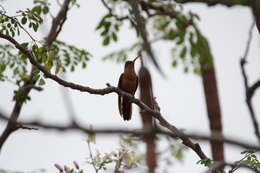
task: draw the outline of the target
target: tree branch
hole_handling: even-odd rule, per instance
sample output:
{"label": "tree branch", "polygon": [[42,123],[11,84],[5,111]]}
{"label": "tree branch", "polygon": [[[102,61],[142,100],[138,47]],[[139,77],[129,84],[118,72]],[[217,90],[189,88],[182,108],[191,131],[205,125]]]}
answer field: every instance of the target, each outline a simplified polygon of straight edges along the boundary
{"label": "tree branch", "polygon": [[245,6],[250,6],[250,2],[249,1],[251,0],[240,0],[239,2],[236,0],[175,0],[175,2],[183,4],[188,3],[203,3],[209,6],[222,5],[229,7],[240,5]]}
{"label": "tree branch", "polygon": [[248,78],[246,73],[245,66],[247,62],[247,57],[250,49],[250,45],[252,38],[252,34],[253,28],[255,24],[255,22],[254,21],[250,28],[249,33],[249,37],[247,42],[245,51],[243,56],[240,60],[240,64],[242,75],[244,82],[245,91],[246,95],[246,103],[249,110],[250,114],[253,124],[254,128],[254,132],[259,142],[260,142],[260,138],[259,127],[255,113],[252,103],[252,97],[258,87],[260,87],[260,80],[255,83],[254,85],[250,86],[249,86],[248,82]]}
{"label": "tree branch", "polygon": [[106,2],[105,0],[101,0],[101,1],[104,6],[108,11],[111,16],[115,17],[116,20],[121,21],[128,19],[130,18],[127,16],[120,17],[116,15],[113,13],[113,9],[110,7],[109,6]]}
{"label": "tree branch", "polygon": [[141,37],[143,41],[143,45],[142,43],[144,49],[149,56],[151,60],[155,66],[162,75],[163,73],[154,55],[150,42],[148,40],[148,36],[147,34],[145,21],[141,14],[140,15],[139,6],[138,2],[139,3],[140,3],[139,0],[130,0],[128,2],[132,8],[133,13],[135,18],[136,24],[136,29],[140,34]]}
{"label": "tree branch", "polygon": [[65,0],[62,6],[61,7],[61,8],[56,17],[53,19],[51,28],[46,41],[46,45],[51,45],[53,41],[54,41],[58,38],[57,37],[62,29],[63,25],[67,18],[67,13],[69,9],[69,6],[70,0]]}
{"label": "tree branch", "polygon": [[[163,130],[159,128],[147,130],[141,129],[134,129],[130,130],[117,128],[101,129],[86,128],[86,125],[83,125],[79,124],[76,120],[72,120],[69,124],[65,125],[52,124],[48,123],[44,123],[37,120],[33,120],[35,121],[25,121],[13,122],[13,124],[19,124],[25,126],[36,127],[41,128],[47,130],[55,130],[60,132],[75,131],[76,131],[91,135],[96,134],[100,134],[100,135],[104,134],[108,135],[121,134],[126,134],[138,136],[145,136],[156,135],[156,134],[169,136],[176,139],[181,138],[191,138],[196,140],[207,141],[211,141],[222,142],[239,147],[242,147],[243,149],[260,151],[260,147],[259,145],[249,144],[248,141],[244,141],[240,139],[224,138],[226,137],[215,135],[200,135],[195,133],[183,134],[185,133],[179,134],[175,134],[171,132]],[[11,120],[10,119],[2,114],[0,112],[0,119],[7,121]]]}
{"label": "tree branch", "polygon": [[122,96],[130,98],[130,100],[141,108],[149,113],[160,122],[161,125],[168,129],[174,134],[178,136],[182,139],[184,145],[185,145],[193,150],[198,154],[201,159],[207,158],[206,156],[201,149],[201,147],[197,143],[195,144],[179,130],[173,125],[169,123],[166,119],[164,119],[160,112],[155,111],[136,98],[132,95],[119,89],[119,88],[108,85],[109,86],[103,89],[95,89],[77,84],[70,82],[68,82],[62,79],[57,76],[52,74],[43,66],[37,62],[33,56],[30,51],[24,48],[15,40],[11,37],[0,33],[0,37],[7,40],[12,43],[15,47],[28,57],[30,62],[44,74],[46,78],[49,78],[53,80],[63,86],[66,87],[83,92],[87,92],[91,94],[102,95],[113,93],[116,93]]}
{"label": "tree branch", "polygon": [[[211,173],[216,171],[226,166],[233,167],[243,168],[247,168],[247,169],[257,173],[260,173],[260,171],[259,171],[255,168],[249,166],[245,164],[243,164],[237,165],[233,163],[223,162],[219,162],[215,164],[208,169],[205,173]],[[229,173],[231,173],[235,172],[231,170],[229,171],[227,172]]]}

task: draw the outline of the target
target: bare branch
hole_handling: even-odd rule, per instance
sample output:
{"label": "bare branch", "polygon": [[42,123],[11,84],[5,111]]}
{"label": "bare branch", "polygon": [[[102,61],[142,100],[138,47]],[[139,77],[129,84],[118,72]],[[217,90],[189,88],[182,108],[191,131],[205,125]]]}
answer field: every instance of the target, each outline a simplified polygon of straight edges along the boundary
{"label": "bare branch", "polygon": [[251,1],[252,14],[253,13],[256,24],[256,26],[258,30],[259,34],[260,32],[260,9],[259,11],[260,7],[260,0],[255,0]]}
{"label": "bare branch", "polygon": [[139,6],[138,2],[140,2],[137,0],[132,0],[128,1],[132,8],[136,23],[136,28],[140,34],[141,37],[143,41],[143,47],[146,52],[149,56],[156,68],[163,74],[161,69],[152,50],[152,48],[150,42],[148,41],[148,37],[146,29],[146,27],[144,19],[141,15],[139,10]]}
{"label": "bare branch", "polygon": [[62,29],[63,25],[67,18],[67,13],[69,9],[69,6],[70,0],[65,0],[62,6],[61,7],[61,8],[56,17],[53,19],[51,28],[48,36],[46,41],[46,45],[51,45],[53,41],[55,41],[56,40],[58,35]]}
{"label": "bare branch", "polygon": [[260,81],[258,81],[253,85],[250,87],[248,83],[248,79],[245,68],[245,64],[247,63],[247,59],[248,53],[250,49],[250,45],[252,38],[252,34],[253,28],[255,24],[255,22],[253,22],[250,28],[249,33],[249,37],[246,46],[245,52],[243,56],[240,60],[240,65],[243,78],[244,82],[245,89],[246,95],[246,101],[250,114],[253,124],[254,128],[254,132],[259,142],[260,142],[260,138],[259,127],[255,113],[252,103],[252,97],[255,92],[255,91],[259,86],[260,88]]}
{"label": "bare branch", "polygon": [[203,3],[209,6],[222,5],[229,7],[240,5],[247,6],[251,5],[250,4],[249,0],[240,0],[239,2],[236,0],[175,0],[175,2],[183,4],[188,3]]}
{"label": "bare branch", "polygon": [[[191,138],[196,140],[207,141],[211,141],[224,142],[227,144],[233,145],[238,147],[242,147],[244,149],[260,151],[260,146],[258,145],[251,144],[244,140],[244,142],[240,139],[232,139],[231,137],[227,138],[223,137],[224,136],[213,135],[207,136],[209,135],[200,135],[195,133],[183,134],[175,134],[171,132],[163,130],[159,128],[147,130],[141,129],[132,129],[132,130],[116,128],[103,129],[99,129],[87,128],[86,125],[82,125],[77,122],[78,121],[73,121],[66,125],[45,123],[36,120],[32,121],[22,121],[18,122],[24,126],[36,127],[41,128],[47,130],[55,130],[60,132],[75,131],[76,131],[91,135],[96,134],[102,135],[103,134],[109,135],[120,134],[126,134],[138,136],[147,136],[154,135],[156,134],[169,136],[176,139],[181,138],[179,139],[186,138]],[[9,121],[9,118],[0,113],[0,119],[7,121]],[[12,123],[17,125],[17,122]]]}
{"label": "bare branch", "polygon": [[120,17],[114,14],[112,8],[110,7],[109,6],[106,2],[105,0],[101,0],[101,1],[104,6],[108,11],[111,16],[115,17],[116,20],[121,21],[128,19],[130,18],[127,16]]}
{"label": "bare branch", "polygon": [[68,82],[62,79],[57,76],[52,74],[43,66],[37,62],[33,56],[30,51],[24,48],[15,40],[11,37],[0,33],[0,37],[9,41],[19,50],[27,56],[32,65],[33,65],[37,68],[42,72],[44,73],[45,77],[49,78],[53,80],[63,86],[66,87],[83,92],[87,92],[91,94],[102,95],[113,93],[116,93],[121,95],[122,96],[130,98],[130,100],[144,110],[151,114],[154,118],[158,119],[161,125],[168,129],[174,134],[178,136],[182,139],[184,145],[188,146],[189,147],[195,151],[199,156],[202,159],[206,158],[206,156],[201,149],[199,145],[200,144],[195,144],[179,130],[173,125],[169,123],[166,119],[164,119],[160,112],[155,111],[136,98],[132,95],[119,89],[119,88],[111,86],[108,83],[108,87],[103,89],[95,89],[77,84],[70,82]]}

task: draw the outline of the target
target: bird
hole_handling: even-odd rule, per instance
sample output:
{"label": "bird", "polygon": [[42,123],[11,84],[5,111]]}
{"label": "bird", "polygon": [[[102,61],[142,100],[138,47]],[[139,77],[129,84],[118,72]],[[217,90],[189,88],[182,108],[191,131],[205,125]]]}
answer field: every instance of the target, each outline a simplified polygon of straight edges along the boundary
{"label": "bird", "polygon": [[[125,64],[124,71],[120,76],[118,84],[118,88],[133,95],[134,95],[137,89],[138,85],[138,77],[136,73],[135,72],[135,65],[134,67],[135,61],[141,56],[137,56],[133,61],[127,61]],[[118,95],[118,107],[120,115],[122,116],[125,121],[129,121],[131,119],[132,113],[132,103],[131,103],[129,98]]]}

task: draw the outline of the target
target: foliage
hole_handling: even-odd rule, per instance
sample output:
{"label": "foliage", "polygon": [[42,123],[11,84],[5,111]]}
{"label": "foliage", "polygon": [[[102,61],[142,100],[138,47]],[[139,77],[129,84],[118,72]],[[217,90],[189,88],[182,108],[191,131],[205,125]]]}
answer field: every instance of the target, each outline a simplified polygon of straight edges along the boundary
{"label": "foliage", "polygon": [[96,28],[96,30],[101,30],[100,36],[103,38],[102,44],[105,46],[107,46],[109,45],[111,40],[115,42],[117,42],[118,38],[117,36],[117,32],[119,32],[120,26],[121,25],[118,21],[114,20],[113,21],[113,16],[110,14],[106,14],[101,20]]}
{"label": "foliage", "polygon": [[6,11],[0,11],[0,32],[1,32],[7,35],[11,35],[13,37],[17,35],[19,36],[20,34],[20,30],[23,30],[28,33],[24,28],[27,24],[29,28],[31,28],[36,32],[37,32],[40,25],[43,21],[42,16],[47,14],[49,13],[49,9],[48,5],[45,1],[39,0],[35,0],[34,2],[35,6],[31,9],[27,8],[26,10],[22,10],[16,11],[17,15],[11,17],[11,16],[6,15]]}
{"label": "foliage", "polygon": [[[37,32],[39,27],[43,23],[42,16],[48,14],[49,14],[49,8],[50,4],[46,1],[40,0],[34,0],[34,7],[31,9],[21,10],[17,11],[17,15],[13,16],[8,16],[4,10],[0,11],[0,32],[13,37],[20,35],[21,28],[31,38],[32,42],[25,42],[21,44],[22,47],[30,51],[34,58],[44,65],[47,70],[52,71],[52,69],[56,75],[61,71],[66,72],[68,68],[72,73],[76,68],[79,64],[82,68],[86,68],[87,62],[91,56],[89,52],[83,49],[80,49],[73,45],[64,42],[59,40],[54,41],[53,45],[47,46],[40,41],[36,41],[27,30],[27,28],[32,28],[34,32]],[[0,81],[9,81],[21,88],[24,83],[29,80],[31,73],[29,73],[30,66],[29,65],[27,56],[21,52],[17,52],[16,48],[9,44],[0,44]],[[25,102],[31,98],[19,89],[14,91],[14,95],[13,99],[21,103]],[[36,81],[38,85],[45,85],[44,77],[39,70],[34,69],[32,73],[32,79]],[[73,1],[71,5],[77,5],[77,1]],[[13,73],[10,76],[10,70]]]}
{"label": "foliage", "polygon": [[[148,29],[148,33],[150,42],[162,41],[174,43],[173,47],[171,48],[172,66],[175,67],[181,63],[183,64],[185,73],[191,71],[199,75],[201,68],[210,68],[213,59],[208,41],[198,28],[197,23],[200,19],[198,15],[190,11],[186,13],[182,6],[177,4],[173,1],[164,1],[150,0],[149,2],[157,8],[162,10],[157,11],[153,9],[146,9],[145,5],[140,7]],[[69,70],[72,72],[79,66],[86,68],[89,59],[91,55],[88,51],[76,47],[63,41],[57,40],[50,45],[41,44],[45,40],[37,41],[31,36],[30,32],[38,32],[40,26],[43,22],[43,16],[50,13],[48,1],[40,0],[34,0],[34,8],[23,10],[18,10],[15,16],[9,16],[3,8],[0,12],[0,32],[13,37],[20,36],[21,29],[31,38],[32,42],[28,41],[21,44],[22,47],[29,51],[36,61],[45,67],[48,71],[57,75],[61,72],[65,72]],[[29,73],[30,66],[28,61],[28,57],[21,52],[17,52],[15,47],[9,44],[0,44],[0,82],[9,81],[17,85],[19,89],[14,91],[14,95],[13,99],[19,103],[23,103],[31,99],[23,90],[22,86],[29,80],[34,80],[36,84],[41,86],[45,84],[44,76],[39,70],[34,69]],[[120,147],[108,153],[101,153],[97,150],[93,155],[91,145],[96,142],[95,135],[89,135],[87,142],[89,148],[90,156],[86,162],[93,166],[96,172],[107,169],[113,165],[115,172],[119,172],[125,169],[132,169],[143,164],[144,156],[139,147],[141,142],[140,138],[134,137],[121,137],[120,142]],[[138,38],[140,32],[135,28],[136,24],[133,19],[132,12],[127,2],[116,0],[104,0],[108,12],[105,14],[96,27],[96,31],[100,32],[103,46],[107,46],[119,40],[118,35],[123,24],[126,20],[135,31]],[[185,152],[187,149],[184,145],[168,140],[169,144],[165,151],[159,157],[168,165],[173,164],[173,158],[179,161],[183,161]],[[125,61],[128,54],[142,51],[142,43],[138,41],[129,47],[113,52],[105,56],[104,59],[113,59],[118,62]],[[244,164],[259,170],[260,164],[254,151],[244,151],[245,157],[234,163],[238,166]],[[71,173],[74,172],[82,173],[83,171],[76,162],[73,162],[74,168],[67,166],[62,167],[56,163],[55,167],[61,172]],[[209,157],[198,161],[197,163],[208,167],[215,163]],[[72,0],[72,5],[78,6],[76,0]],[[124,9],[123,14],[121,9]]]}
{"label": "foliage", "polygon": [[236,167],[239,168],[240,163],[241,164],[248,165],[248,166],[253,168],[259,171],[260,171],[260,163],[256,155],[256,151],[248,150],[242,152],[240,153],[244,155],[244,157],[240,160],[235,162]]}
{"label": "foliage", "polygon": [[204,159],[202,159],[197,162],[197,164],[200,164],[206,166],[204,167],[208,167],[214,164],[214,161],[212,159],[208,158]]}
{"label": "foliage", "polygon": [[[196,23],[200,20],[198,15],[190,11],[186,15],[182,6],[177,4],[173,1],[167,1],[163,2],[154,0],[149,2],[151,3],[164,11],[165,13],[161,12],[161,13],[154,10],[149,10],[143,7],[142,15],[145,16],[146,23],[149,30],[148,29],[149,34],[154,36],[154,38],[150,38],[151,43],[158,41],[174,41],[175,43],[174,47],[171,50],[172,62],[172,66],[176,67],[181,61],[184,67],[184,72],[192,71],[196,74],[200,74],[201,64],[203,68],[209,68],[212,64],[212,55],[210,49],[209,44],[206,38],[202,34],[199,30]],[[129,21],[134,29],[136,24],[134,23],[131,10],[128,10],[128,13],[122,16],[122,11],[117,10],[119,9],[123,2],[119,1],[111,0],[107,0],[107,6],[111,5],[108,13],[102,18],[97,27],[97,30],[101,30],[101,37],[103,37],[103,45],[109,45],[112,35],[116,35],[114,41],[118,40],[116,33],[120,30],[114,30],[110,28],[117,28],[118,22],[122,25],[124,20]],[[141,43],[135,43],[134,45],[128,48],[119,50],[106,55],[104,59],[114,59],[118,62],[119,61],[125,61],[126,57],[134,50],[138,51],[136,52],[142,51]],[[139,35],[138,31],[139,30],[135,29],[138,37]],[[124,5],[128,9],[130,8],[126,5]]]}
{"label": "foliage", "polygon": [[[241,152],[242,155],[244,155],[242,159],[239,160],[234,162],[234,166],[232,166],[231,170],[228,172],[234,172],[238,169],[239,169],[241,165],[246,165],[259,171],[260,169],[260,163],[256,155],[256,151],[248,150]],[[205,159],[200,160],[196,163],[199,164],[206,166],[204,167],[209,167],[217,163],[217,162],[210,159],[211,158],[207,158]]]}

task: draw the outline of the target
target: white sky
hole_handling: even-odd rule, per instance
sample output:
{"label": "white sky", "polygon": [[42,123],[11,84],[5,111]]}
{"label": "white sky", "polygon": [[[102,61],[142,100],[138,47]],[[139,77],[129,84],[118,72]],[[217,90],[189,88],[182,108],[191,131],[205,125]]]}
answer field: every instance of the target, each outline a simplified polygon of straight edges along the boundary
{"label": "white sky", "polygon": [[[223,118],[224,134],[245,141],[255,141],[252,125],[244,99],[244,88],[238,59],[243,55],[248,35],[248,30],[252,22],[251,13],[247,8],[236,7],[232,8],[218,7],[208,8],[203,5],[192,4],[183,6],[198,13],[201,17],[200,28],[210,41],[212,51],[214,56]],[[100,59],[109,52],[128,46],[135,42],[135,33],[124,27],[119,37],[119,42],[108,47],[102,47],[99,33],[94,31],[96,24],[106,12],[99,1],[88,1],[80,0],[81,8],[71,10],[59,39],[88,50],[92,53],[93,57],[85,70],[78,70],[74,73],[67,76],[67,80],[96,88],[104,88],[106,83],[117,85],[118,78],[123,69],[123,65],[108,61],[104,62]],[[20,130],[9,137],[2,150],[0,157],[0,168],[12,170],[29,171],[44,168],[52,172],[56,171],[52,164],[57,163],[62,165],[69,164],[75,159],[84,167],[88,168],[87,172],[92,172],[92,168],[85,163],[88,152],[85,136],[77,132],[65,133],[57,133],[53,131],[26,131]],[[162,112],[166,119],[173,124],[190,132],[208,133],[208,125],[201,78],[192,74],[184,74],[181,67],[175,69],[170,66],[171,58],[169,54],[169,45],[159,43],[153,48],[158,56],[160,64],[168,78],[164,80],[150,64],[153,77],[154,90]],[[100,96],[69,90],[78,119],[85,125],[91,124],[95,127],[120,127],[129,129],[140,126],[140,120],[137,107],[134,107],[133,119],[129,122],[123,122],[117,111],[117,96],[113,94]],[[25,105],[21,114],[21,119],[40,119],[45,122],[62,123],[68,122],[69,118],[64,105],[61,87],[51,80],[47,80],[46,89],[42,92],[31,91],[32,101]],[[259,78],[260,72],[259,35],[254,27],[252,44],[248,59],[249,63],[246,67],[251,84]],[[191,151],[186,154],[185,163],[175,163],[172,170],[176,172],[186,172],[192,170],[197,173],[205,169],[196,163],[199,159],[196,154]],[[0,108],[9,114],[13,107],[12,96],[14,85],[7,83],[0,83]],[[107,152],[117,148],[117,138],[111,136],[105,137],[98,137],[96,148]],[[8,0],[0,3],[12,14],[17,10],[26,8],[31,4],[31,0],[25,0],[19,5],[17,0]],[[240,160],[242,148],[229,149],[225,152],[228,161]],[[258,91],[253,98],[256,114],[260,116],[260,92]],[[207,143],[202,143],[203,150],[210,156]],[[0,123],[0,134],[4,127],[4,123]],[[44,34],[49,33],[44,28],[40,29]],[[39,39],[41,35],[36,35]]]}

